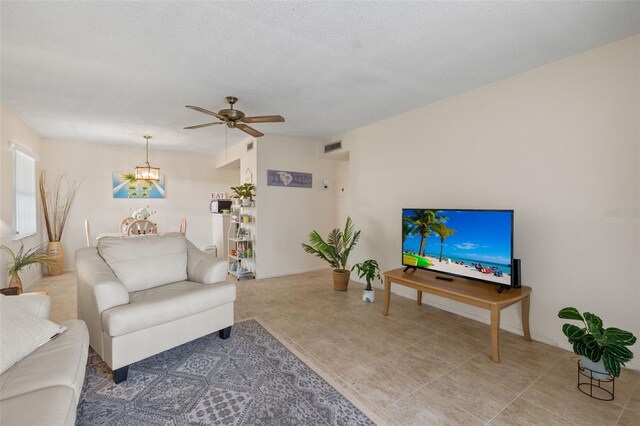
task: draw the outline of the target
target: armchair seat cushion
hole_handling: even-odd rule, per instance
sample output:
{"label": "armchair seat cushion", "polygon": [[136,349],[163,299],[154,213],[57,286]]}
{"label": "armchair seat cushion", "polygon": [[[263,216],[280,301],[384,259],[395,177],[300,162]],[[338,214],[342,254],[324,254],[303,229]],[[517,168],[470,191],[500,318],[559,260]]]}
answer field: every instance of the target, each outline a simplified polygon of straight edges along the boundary
{"label": "armchair seat cushion", "polygon": [[193,315],[235,301],[236,286],[230,283],[203,284],[187,281],[180,281],[149,289],[136,292],[129,295],[130,300],[129,304],[114,307],[102,312],[102,324],[104,332],[112,337],[116,337]]}

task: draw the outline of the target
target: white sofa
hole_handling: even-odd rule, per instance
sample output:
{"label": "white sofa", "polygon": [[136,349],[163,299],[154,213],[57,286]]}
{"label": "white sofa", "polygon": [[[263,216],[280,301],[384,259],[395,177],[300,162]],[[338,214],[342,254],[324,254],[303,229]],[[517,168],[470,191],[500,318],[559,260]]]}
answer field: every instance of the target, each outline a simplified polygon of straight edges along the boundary
{"label": "white sofa", "polygon": [[98,246],[80,249],[76,252],[78,316],[88,324],[91,346],[112,369],[116,383],[126,380],[130,364],[216,331],[224,339],[229,337],[234,318],[235,285],[224,282],[227,275],[227,264],[200,251],[180,233],[122,237],[106,237],[99,240]]}
{"label": "white sofa", "polygon": [[[23,425],[35,426],[40,425],[75,425],[76,409],[84,381],[89,345],[89,338],[85,322],[78,320],[73,320],[62,323],[68,329],[54,339],[49,341],[26,356],[2,373],[0,377],[0,425]],[[6,296],[7,302],[19,304],[20,308],[46,319],[49,315],[50,301],[48,296],[36,294],[25,294],[18,296]],[[1,326],[8,327],[9,323]]]}

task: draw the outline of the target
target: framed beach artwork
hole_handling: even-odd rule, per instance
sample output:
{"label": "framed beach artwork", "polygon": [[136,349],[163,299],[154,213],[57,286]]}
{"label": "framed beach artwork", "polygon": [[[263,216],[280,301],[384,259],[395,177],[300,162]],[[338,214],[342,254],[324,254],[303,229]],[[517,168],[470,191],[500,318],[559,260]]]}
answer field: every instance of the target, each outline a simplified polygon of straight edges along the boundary
{"label": "framed beach artwork", "polygon": [[113,198],[165,198],[165,176],[161,176],[159,182],[153,182],[142,180],[136,180],[134,174],[129,172],[115,173],[112,174],[112,188]]}

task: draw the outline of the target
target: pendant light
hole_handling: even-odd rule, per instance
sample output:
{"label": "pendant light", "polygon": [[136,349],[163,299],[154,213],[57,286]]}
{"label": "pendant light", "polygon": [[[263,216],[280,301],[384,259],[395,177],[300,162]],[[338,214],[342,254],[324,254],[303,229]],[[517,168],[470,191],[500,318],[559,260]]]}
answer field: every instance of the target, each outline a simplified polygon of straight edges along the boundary
{"label": "pendant light", "polygon": [[146,139],[146,163],[142,166],[137,166],[135,169],[135,174],[136,180],[156,181],[160,180],[160,168],[150,166],[148,159],[149,149],[149,140],[153,137],[145,134],[144,138]]}

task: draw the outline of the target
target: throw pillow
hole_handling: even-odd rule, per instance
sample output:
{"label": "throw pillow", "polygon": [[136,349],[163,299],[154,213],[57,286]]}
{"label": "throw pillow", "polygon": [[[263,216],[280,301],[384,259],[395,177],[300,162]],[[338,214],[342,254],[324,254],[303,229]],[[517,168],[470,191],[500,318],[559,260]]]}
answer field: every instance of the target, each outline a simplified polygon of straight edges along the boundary
{"label": "throw pillow", "polygon": [[12,300],[22,296],[8,296],[0,295],[0,374],[4,373],[9,368],[42,345],[46,343],[53,337],[63,332],[66,328],[36,315],[21,308],[19,303],[12,303]]}

